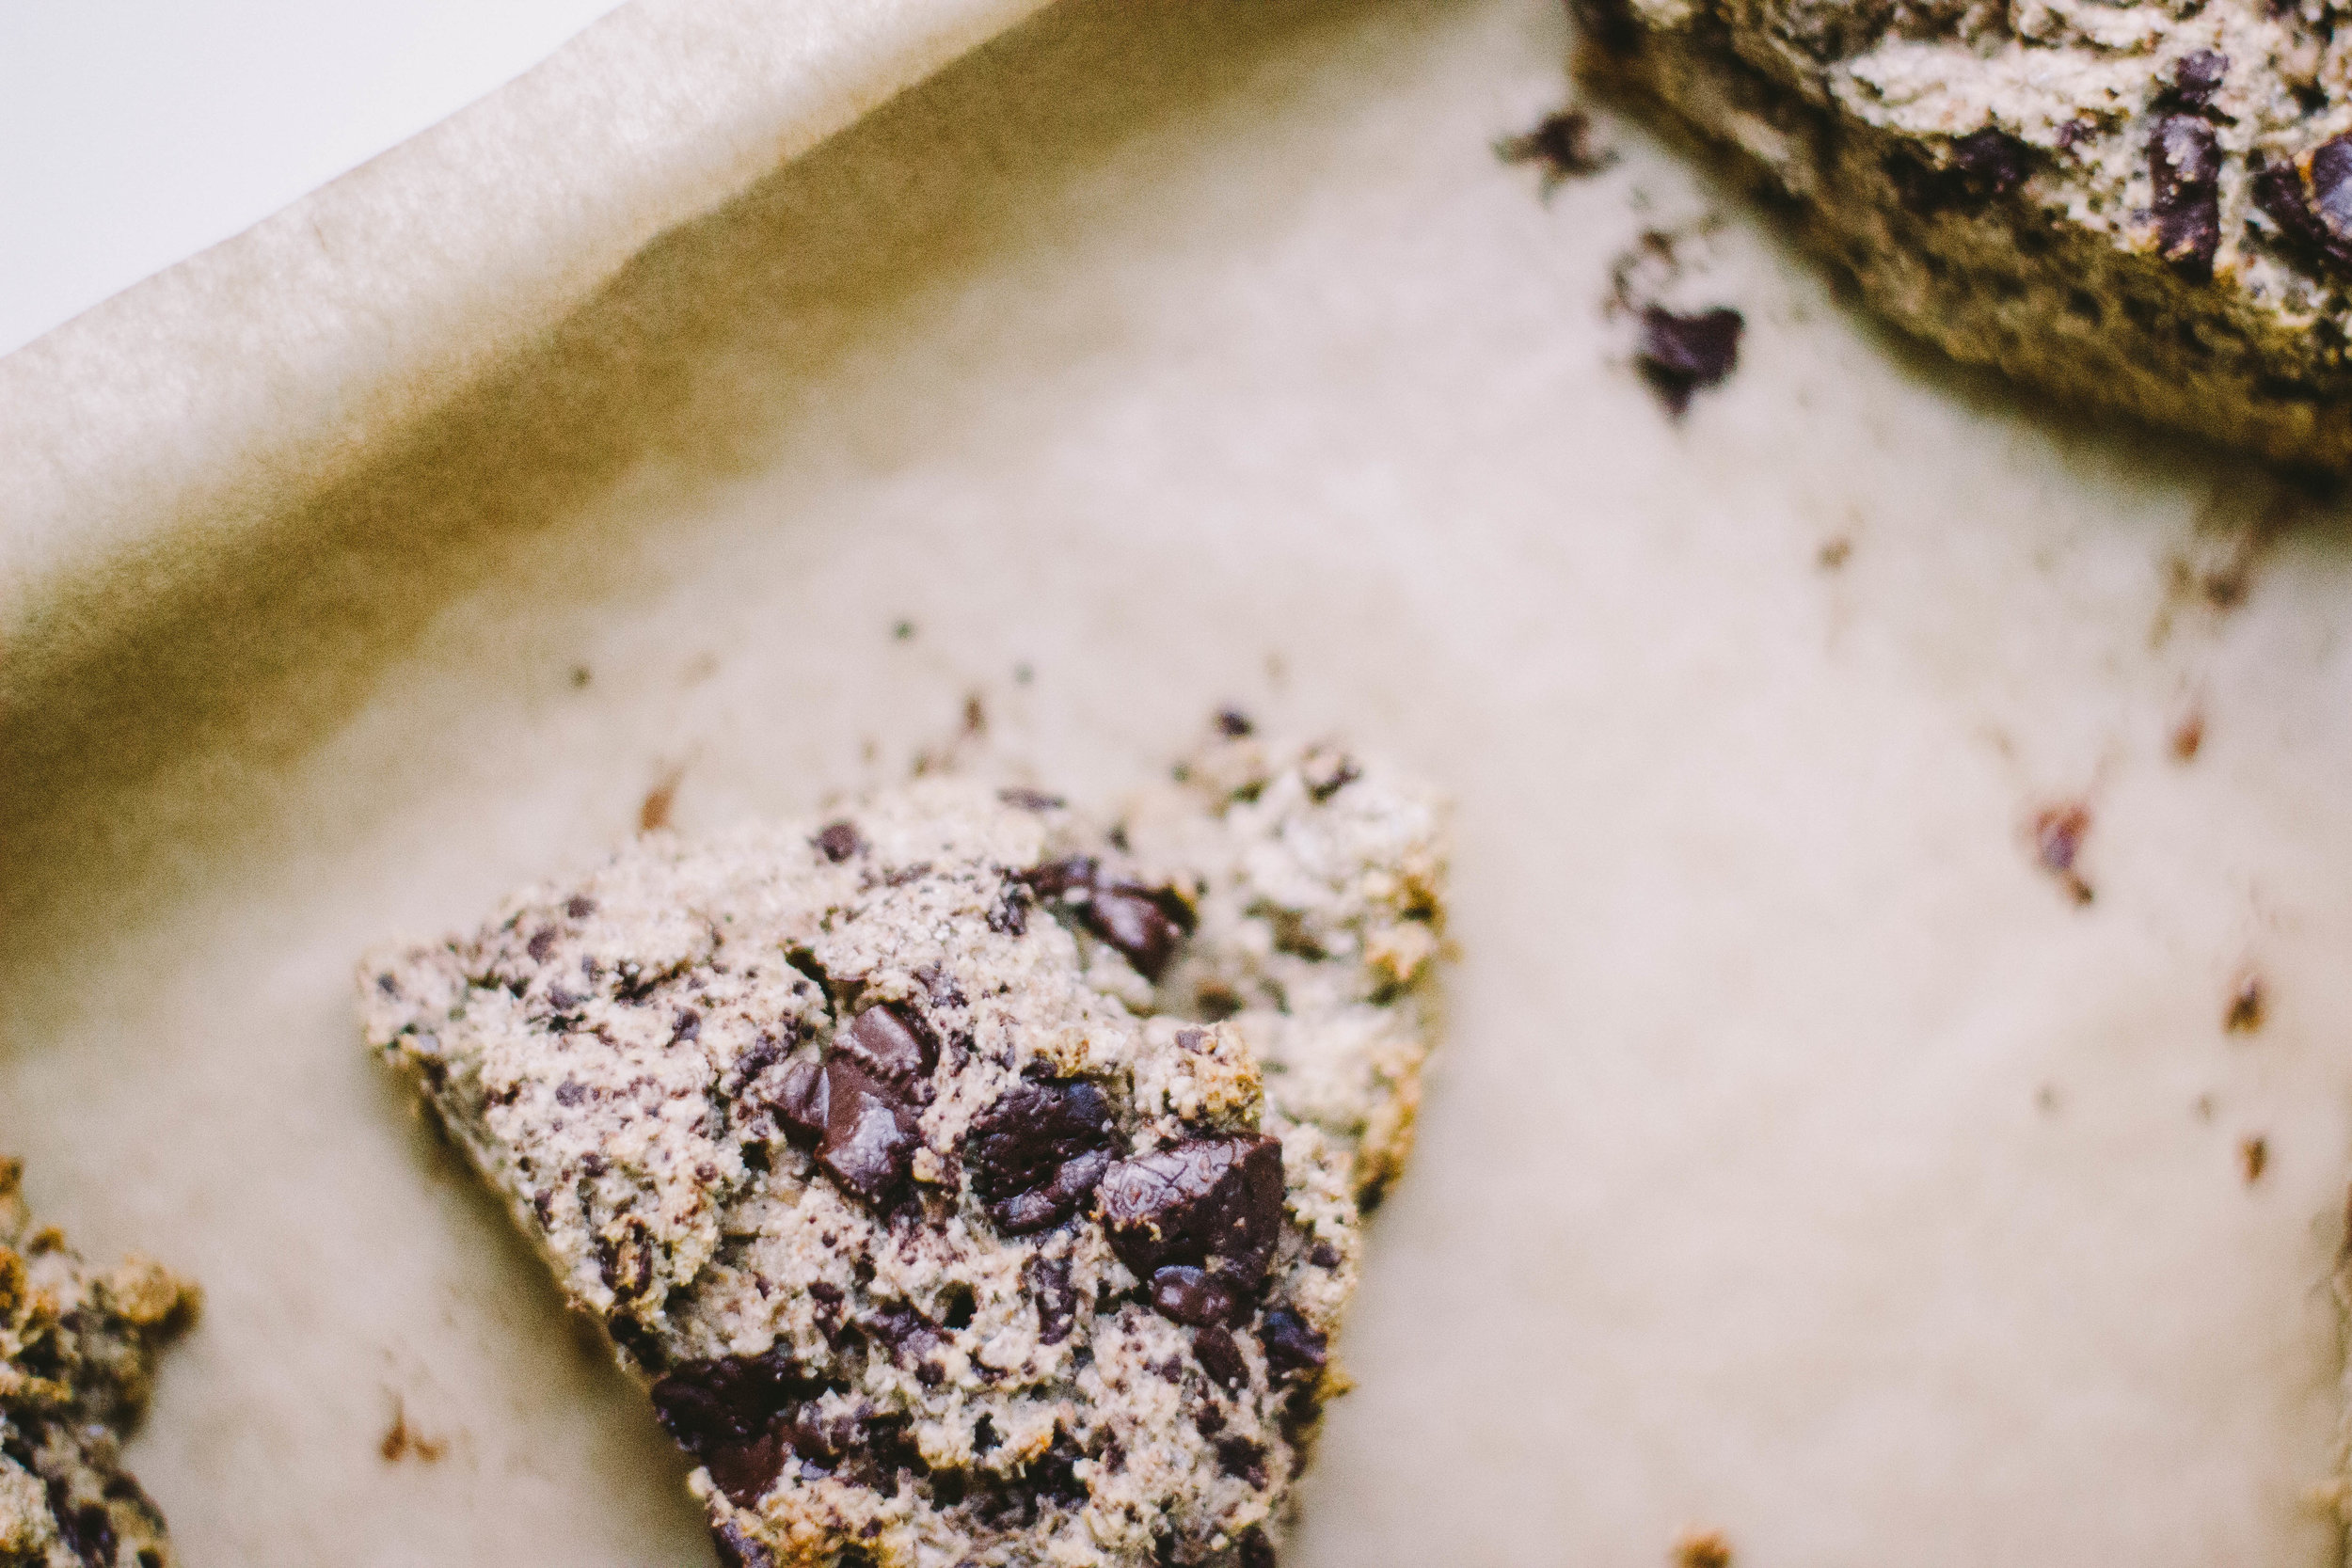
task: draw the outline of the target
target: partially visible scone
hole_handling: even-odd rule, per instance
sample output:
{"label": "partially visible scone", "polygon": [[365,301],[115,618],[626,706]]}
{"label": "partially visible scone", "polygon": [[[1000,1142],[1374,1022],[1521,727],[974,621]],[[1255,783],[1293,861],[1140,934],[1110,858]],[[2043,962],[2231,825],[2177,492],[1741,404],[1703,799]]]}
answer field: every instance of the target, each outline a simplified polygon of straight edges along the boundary
{"label": "partially visible scone", "polygon": [[1587,25],[1582,72],[1597,88],[1665,107],[1795,210],[1811,243],[1849,272],[1876,309],[1963,360],[1994,365],[2042,388],[2277,457],[2341,466],[2352,450],[2352,35],[2345,0],[1576,0]]}
{"label": "partially visible scone", "polygon": [[580,883],[526,894],[473,936],[378,956],[360,978],[369,1040],[408,1075],[542,1245],[572,1302],[596,1317],[650,1386],[657,1415],[691,1454],[723,1560],[750,1565],[1268,1564],[1325,1400],[1344,1386],[1327,1349],[1358,1275],[1360,1203],[1392,1177],[1405,1152],[1428,1039],[1443,866],[1440,814],[1425,796],[1328,748],[1270,759],[1240,736],[1219,745],[1107,829],[1037,791],[925,780],[813,822],[692,844],[650,834]]}
{"label": "partially visible scone", "polygon": [[154,1262],[134,1257],[103,1273],[88,1269],[54,1227],[34,1226],[19,1191],[20,1166],[0,1160],[0,1568],[161,1568],[174,1561],[161,1513],[119,1462],[119,1438],[142,1414],[151,1393],[152,1358],[162,1343],[194,1317],[199,1292]]}

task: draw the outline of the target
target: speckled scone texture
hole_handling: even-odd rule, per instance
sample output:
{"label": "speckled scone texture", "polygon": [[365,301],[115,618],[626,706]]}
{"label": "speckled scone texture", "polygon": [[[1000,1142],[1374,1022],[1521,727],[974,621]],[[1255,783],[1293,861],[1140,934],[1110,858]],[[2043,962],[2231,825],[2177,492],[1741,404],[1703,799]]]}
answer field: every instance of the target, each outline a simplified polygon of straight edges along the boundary
{"label": "speckled scone texture", "polygon": [[103,1273],[87,1267],[55,1228],[34,1226],[21,1196],[17,1163],[0,1160],[0,1568],[160,1568],[176,1560],[167,1541],[164,1518],[118,1460],[119,1435],[142,1414],[150,1395],[152,1358],[162,1342],[193,1318],[197,1291],[153,1262],[134,1257]]}
{"label": "speckled scone texture", "polygon": [[572,1301],[604,1323],[689,1452],[723,1560],[758,1565],[1268,1564],[1325,1400],[1344,1386],[1328,1347],[1357,1277],[1361,1204],[1393,1177],[1406,1151],[1428,1038],[1443,867],[1440,814],[1428,799],[1329,747],[1269,757],[1247,736],[1221,742],[1105,827],[1035,791],[927,780],[809,822],[692,845],[651,834],[580,884],[526,894],[478,935],[379,956],[361,974],[368,1039],[415,1082],[543,1246]]}
{"label": "speckled scone texture", "polygon": [[2339,466],[2352,459],[2352,34],[2342,0],[2018,0],[2009,4],[1882,0],[1579,0],[1587,24],[1583,73],[1597,87],[1665,106],[1794,207],[1810,240],[1851,273],[1876,309],[1963,360],[1993,364],[2047,389],[2281,458]]}

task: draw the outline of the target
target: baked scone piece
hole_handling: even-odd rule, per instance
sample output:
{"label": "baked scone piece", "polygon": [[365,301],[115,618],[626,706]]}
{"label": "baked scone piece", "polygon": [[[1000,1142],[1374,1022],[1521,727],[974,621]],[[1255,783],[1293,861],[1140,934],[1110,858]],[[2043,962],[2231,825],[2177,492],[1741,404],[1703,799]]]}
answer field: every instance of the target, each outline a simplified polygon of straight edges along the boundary
{"label": "baked scone piece", "polygon": [[88,1268],[54,1227],[34,1226],[21,1195],[19,1163],[0,1160],[0,1568],[161,1568],[174,1561],[162,1514],[119,1463],[118,1441],[149,1402],[153,1355],[164,1342],[192,1320],[199,1301],[197,1290],[152,1261],[134,1257],[103,1273]]}
{"label": "baked scone piece", "polygon": [[2352,456],[2352,33],[2345,0],[1576,0],[1585,23],[1581,71],[1597,88],[1662,106],[1792,208],[1811,243],[1851,275],[1873,308],[1963,360],[1991,364],[2050,390],[2280,458],[2340,466]]}
{"label": "baked scone piece", "polygon": [[1358,1275],[1360,1207],[1404,1159],[1429,1032],[1443,870],[1440,812],[1427,797],[1329,748],[1270,760],[1246,736],[1218,745],[1107,830],[1040,792],[930,779],[815,821],[692,844],[651,833],[580,883],[524,894],[479,934],[380,955],[360,974],[368,1040],[408,1076],[542,1246],[570,1300],[601,1322],[687,1450],[724,1562],[898,1567],[1268,1564],[1325,1400],[1343,1386],[1329,1346]]}

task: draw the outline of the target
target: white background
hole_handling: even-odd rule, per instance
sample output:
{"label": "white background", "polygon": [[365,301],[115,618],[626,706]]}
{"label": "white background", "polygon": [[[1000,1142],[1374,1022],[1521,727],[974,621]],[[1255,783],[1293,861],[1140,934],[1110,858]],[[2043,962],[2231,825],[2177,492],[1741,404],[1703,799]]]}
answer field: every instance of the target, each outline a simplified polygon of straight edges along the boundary
{"label": "white background", "polygon": [[608,0],[0,0],[0,354],[15,348],[150,274],[234,233],[520,73],[618,2]]}

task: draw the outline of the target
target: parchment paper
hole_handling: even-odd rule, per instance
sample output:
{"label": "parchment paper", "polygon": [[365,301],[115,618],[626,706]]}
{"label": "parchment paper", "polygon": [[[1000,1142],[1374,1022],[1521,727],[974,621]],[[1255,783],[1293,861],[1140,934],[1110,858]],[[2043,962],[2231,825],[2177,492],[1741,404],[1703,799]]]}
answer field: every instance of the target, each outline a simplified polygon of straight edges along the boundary
{"label": "parchment paper", "polygon": [[[1383,1211],[1346,1357],[1362,1386],[1336,1408],[1288,1568],[1661,1562],[1682,1528],[1722,1528],[1745,1566],[2324,1563],[2337,1351],[2327,1291],[2351,1149],[2351,559],[2331,506],[2288,482],[2165,439],[2085,426],[1915,356],[1851,317],[1754,216],[1628,126],[1605,126],[1617,165],[1550,198],[1488,147],[1560,101],[1567,37],[1549,0],[1073,0],[1044,13],[649,248],[602,219],[549,231],[545,272],[381,307],[375,338],[318,316],[320,363],[444,366],[402,419],[358,420],[328,463],[232,349],[268,312],[243,283],[208,297],[204,269],[0,368],[14,432],[11,594],[0,820],[0,1143],[29,1157],[32,1194],[96,1253],[143,1246],[205,1280],[209,1316],[168,1367],[136,1461],[193,1565],[705,1563],[707,1548],[644,1403],[574,1338],[534,1263],[359,1051],[346,993],[354,955],[379,937],[471,921],[512,883],[590,861],[669,786],[683,828],[795,809],[932,757],[1027,759],[1042,779],[1100,795],[1158,762],[1227,701],[1275,727],[1343,730],[1442,779],[1461,800],[1452,1035],[1416,1168]],[[1628,322],[1602,309],[1613,261],[1647,227],[1679,232],[1677,299],[1747,313],[1740,372],[1673,423],[1627,364]],[[78,575],[132,492],[192,497],[160,578]],[[2085,904],[2036,856],[2036,815],[2078,804]],[[117,378],[102,350],[157,321],[180,379]],[[516,143],[561,149],[579,126],[523,105]],[[603,153],[560,174],[554,208],[599,191]],[[2232,996],[2260,976],[2260,1027],[2226,1029]],[[625,50],[594,73],[624,97],[643,84]]]}

